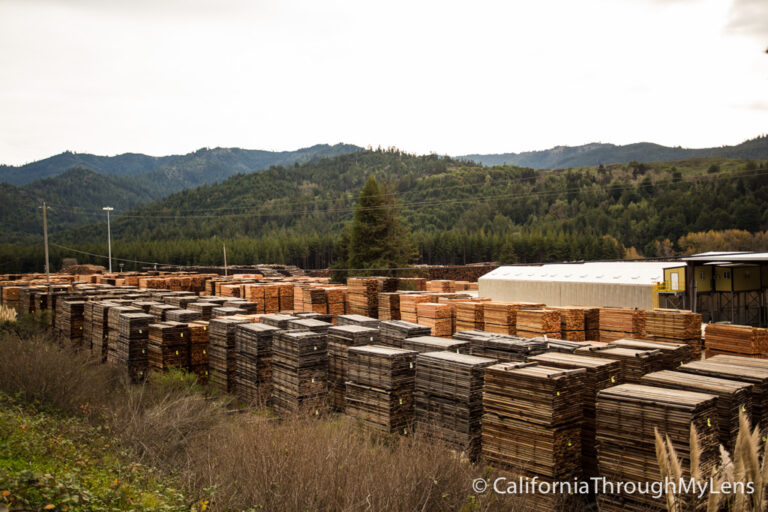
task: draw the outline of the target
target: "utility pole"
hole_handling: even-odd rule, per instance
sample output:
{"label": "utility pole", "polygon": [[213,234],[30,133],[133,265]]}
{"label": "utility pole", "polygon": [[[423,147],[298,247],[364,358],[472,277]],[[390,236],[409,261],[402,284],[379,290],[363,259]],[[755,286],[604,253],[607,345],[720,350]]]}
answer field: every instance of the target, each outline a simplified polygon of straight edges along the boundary
{"label": "utility pole", "polygon": [[223,251],[224,263],[225,277],[228,276],[227,264],[226,255],[226,247],[224,243],[223,244]]}
{"label": "utility pole", "polygon": [[108,236],[108,248],[109,268],[109,272],[111,275],[112,271],[111,247],[111,237],[110,216],[110,212],[114,210],[114,208],[109,206],[101,208],[107,212]]}
{"label": "utility pole", "polygon": [[45,262],[46,282],[49,289],[49,295],[50,293],[50,276],[49,255],[49,251],[47,229],[47,207],[45,201],[42,201],[42,205],[43,217],[44,242]]}

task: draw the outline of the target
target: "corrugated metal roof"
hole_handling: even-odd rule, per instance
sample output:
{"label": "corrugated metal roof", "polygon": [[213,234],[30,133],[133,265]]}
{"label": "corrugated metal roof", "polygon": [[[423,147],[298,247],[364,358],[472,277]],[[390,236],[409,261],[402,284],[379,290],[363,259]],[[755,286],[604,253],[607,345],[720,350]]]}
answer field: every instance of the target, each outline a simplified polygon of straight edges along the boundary
{"label": "corrugated metal roof", "polygon": [[569,264],[547,264],[539,266],[528,266],[518,265],[502,266],[482,276],[479,280],[536,281],[587,283],[635,285],[650,285],[664,280],[664,270],[668,268],[677,268],[685,265],[681,262],[589,262]]}
{"label": "corrugated metal roof", "polygon": [[682,258],[683,261],[709,261],[715,259],[720,262],[754,261],[768,261],[768,252],[706,252]]}

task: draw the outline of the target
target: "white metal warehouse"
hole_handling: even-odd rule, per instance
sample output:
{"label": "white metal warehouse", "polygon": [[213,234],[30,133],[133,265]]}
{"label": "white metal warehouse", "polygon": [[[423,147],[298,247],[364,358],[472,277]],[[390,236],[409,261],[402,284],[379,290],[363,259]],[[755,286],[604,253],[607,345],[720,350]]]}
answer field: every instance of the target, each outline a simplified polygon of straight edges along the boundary
{"label": "white metal warehouse", "polygon": [[680,262],[588,262],[586,263],[548,264],[538,266],[518,265],[502,266],[479,278],[479,296],[499,301],[520,302],[538,302],[553,306],[575,305],[580,306],[605,306],[634,307],[646,309],[652,309],[656,284],[665,281],[665,269],[677,268],[684,264]]}

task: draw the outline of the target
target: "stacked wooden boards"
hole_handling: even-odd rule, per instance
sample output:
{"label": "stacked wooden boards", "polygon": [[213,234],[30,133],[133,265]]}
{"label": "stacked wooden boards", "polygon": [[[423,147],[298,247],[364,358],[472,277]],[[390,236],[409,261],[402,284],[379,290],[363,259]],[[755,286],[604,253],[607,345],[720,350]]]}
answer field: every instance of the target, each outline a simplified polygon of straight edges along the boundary
{"label": "stacked wooden boards", "polygon": [[413,420],[413,394],[415,378],[415,366],[416,352],[397,348],[377,345],[349,347],[348,358],[346,392],[346,413],[360,420],[369,427],[386,432],[408,434]]}
{"label": "stacked wooden boards", "polygon": [[198,320],[188,324],[187,329],[189,333],[189,364],[188,369],[197,376],[199,382],[205,384],[208,382],[209,374],[209,361],[208,357],[209,341],[208,321]]}
{"label": "stacked wooden boards", "polygon": [[148,361],[151,368],[157,370],[167,370],[173,368],[184,368],[188,366],[189,354],[188,340],[183,337],[185,325],[173,322],[164,322],[162,323],[153,323],[148,325],[149,334],[147,344]]}
{"label": "stacked wooden boards", "polygon": [[549,309],[521,309],[517,311],[516,330],[516,334],[521,337],[527,337],[531,338],[543,336],[559,338],[561,333],[561,317],[560,312]]}
{"label": "stacked wooden boards", "polygon": [[429,294],[401,293],[400,298],[400,312],[401,320],[416,324],[418,320],[417,305],[421,303],[430,302],[435,300],[433,295]]}
{"label": "stacked wooden boards", "polygon": [[711,357],[718,354],[728,354],[752,357],[768,357],[768,329],[741,325],[719,324],[711,324],[706,325],[705,334],[706,357]]}
{"label": "stacked wooden boards", "polygon": [[608,342],[624,338],[633,338],[644,337],[646,332],[645,321],[646,311],[638,309],[615,307],[617,308],[600,308],[598,324],[599,330],[599,341]]}
{"label": "stacked wooden boards", "polygon": [[403,344],[402,348],[422,353],[438,351],[450,351],[458,353],[469,353],[469,342],[461,340],[455,340],[432,336],[418,336],[403,340]]}
{"label": "stacked wooden boards", "polygon": [[394,320],[398,320],[401,318],[400,309],[400,294],[396,292],[383,292],[379,294],[378,303],[378,319],[382,321]]}
{"label": "stacked wooden boards", "polygon": [[[684,469],[690,468],[690,425],[694,426],[698,433],[701,450],[700,465],[702,475],[710,475],[718,456],[718,438],[716,402],[713,395],[632,384],[624,384],[599,391],[597,401],[597,433],[599,470],[601,475],[610,477],[613,481],[634,482],[657,482],[662,480],[656,456],[655,439],[655,428],[663,436],[668,437],[674,447]],[[625,492],[620,494],[600,494],[597,499],[601,511],[632,511],[665,510],[665,497],[654,498],[653,494],[634,493],[630,494]],[[695,505],[688,502],[688,506],[692,511]]]}
{"label": "stacked wooden boards", "polygon": [[672,370],[692,360],[691,348],[689,344],[679,343],[655,342],[631,339],[620,339],[611,343],[610,345],[641,350],[659,350],[662,352],[666,368]]}
{"label": "stacked wooden boards", "polygon": [[259,323],[267,325],[281,329],[287,329],[290,321],[299,319],[298,317],[286,314],[264,314],[259,319]]}
{"label": "stacked wooden boards", "polygon": [[481,331],[465,331],[454,334],[454,339],[470,342],[470,354],[475,356],[491,358],[503,362],[516,361],[523,362],[529,356],[542,353],[548,349],[546,341],[508,335],[488,333]]}
{"label": "stacked wooden boards", "polygon": [[236,355],[234,381],[236,395],[245,402],[255,405],[265,405],[271,396],[272,388],[272,350],[273,338],[278,331],[277,328],[258,323],[242,323],[235,326],[235,351]]}
{"label": "stacked wooden boards", "polygon": [[402,320],[391,320],[389,321],[382,321],[380,325],[380,340],[382,344],[400,348],[402,348],[403,342],[406,338],[424,336],[429,336],[431,333],[431,328]]}
{"label": "stacked wooden boards", "polygon": [[310,331],[322,334],[327,333],[328,329],[334,325],[330,322],[326,322],[312,318],[296,318],[298,319],[291,320],[287,322],[287,328],[294,330],[303,330]]}
{"label": "stacked wooden boards", "polygon": [[154,319],[151,315],[139,312],[121,314],[119,319],[117,344],[116,349],[116,362],[126,367],[133,381],[139,381],[145,378],[149,368],[148,343],[150,322]]}
{"label": "stacked wooden boards", "polygon": [[417,323],[429,327],[433,336],[451,336],[453,333],[453,317],[451,305],[432,302],[424,302],[417,304]]}
{"label": "stacked wooden boards", "polygon": [[328,330],[327,344],[329,361],[328,366],[329,404],[332,409],[339,411],[344,411],[346,404],[346,391],[348,351],[350,347],[379,344],[379,333],[378,329],[354,325],[342,325],[333,327]]}
{"label": "stacked wooden boards", "polygon": [[690,345],[693,359],[699,359],[701,352],[701,332],[702,318],[700,314],[685,310],[667,309],[657,309],[645,312],[645,322],[646,338],[653,341],[683,343]]}
{"label": "stacked wooden boards", "polygon": [[478,330],[484,330],[484,308],[487,302],[469,301],[464,302],[455,303],[455,332]]}
{"label": "stacked wooden boards", "polygon": [[115,303],[107,301],[99,301],[93,303],[91,307],[92,326],[91,327],[91,345],[94,355],[102,362],[107,362],[108,340],[108,312],[110,307],[116,306]]}
{"label": "stacked wooden boards", "polygon": [[518,302],[514,303],[508,302],[497,302],[485,302],[483,306],[484,324],[483,330],[495,333],[512,335],[516,334],[517,313],[521,308],[538,309],[546,306],[540,303],[530,303]]}
{"label": "stacked wooden boards", "polygon": [[122,305],[115,305],[114,307],[110,307],[107,313],[107,334],[108,338],[107,343],[107,362],[114,364],[118,364],[117,347],[119,335],[120,316],[125,313],[142,313],[141,309],[130,306]]}
{"label": "stacked wooden boards", "polygon": [[586,341],[585,326],[585,308],[574,306],[564,306],[562,307],[550,307],[548,308],[559,312],[561,317],[560,338],[564,340],[575,341]]}
{"label": "stacked wooden boards", "polygon": [[609,344],[606,346],[593,346],[577,349],[574,353],[582,355],[601,358],[617,360],[621,361],[624,381],[628,383],[639,383],[643,375],[665,369],[666,357],[665,353],[659,350],[641,350],[630,348],[615,346]]}
{"label": "stacked wooden boards", "polygon": [[482,397],[485,368],[497,362],[492,359],[450,352],[429,352],[417,355],[414,401],[414,412],[415,428],[420,433],[440,440],[452,447],[463,452],[472,460],[476,459],[480,452],[481,443]]}
{"label": "stacked wooden boards", "polygon": [[84,313],[85,301],[77,300],[66,300],[59,303],[54,321],[55,332],[60,338],[61,343],[65,341],[75,348],[81,348],[83,344]]}
{"label": "stacked wooden boards", "polygon": [[739,412],[748,414],[751,409],[752,385],[738,381],[674,371],[666,370],[645,375],[640,383],[649,386],[677,389],[714,395],[718,398],[716,405],[718,420],[719,442],[730,451],[733,447],[739,427]]}
{"label": "stacked wooden boards", "polygon": [[236,330],[239,324],[248,323],[244,320],[226,317],[212,319],[208,324],[209,340],[208,352],[210,381],[220,389],[226,392],[234,391],[235,383],[235,364],[236,360],[235,345]]}
{"label": "stacked wooden boards", "polygon": [[390,291],[388,290],[382,290],[380,281],[374,278],[350,278],[347,280],[349,303],[349,313],[356,314],[376,318],[378,314],[378,295],[380,291]]}
{"label": "stacked wooden boards", "polygon": [[328,360],[326,335],[310,331],[285,331],[278,334],[273,341],[272,366],[273,385],[272,396],[273,406],[276,412],[283,415],[304,412],[317,415],[326,408],[328,396]]}
{"label": "stacked wooden boards", "polygon": [[380,320],[374,318],[353,314],[346,315],[340,315],[336,317],[336,325],[341,326],[348,325],[352,325],[370,328],[374,329],[378,329],[380,325]]}
{"label": "stacked wooden boards", "polygon": [[583,368],[585,372],[583,394],[583,419],[581,448],[582,452],[582,466],[585,476],[590,478],[598,475],[596,436],[596,398],[598,392],[609,387],[622,383],[621,363],[618,361],[559,352],[550,352],[532,356],[528,360],[545,366],[568,369],[576,369]]}

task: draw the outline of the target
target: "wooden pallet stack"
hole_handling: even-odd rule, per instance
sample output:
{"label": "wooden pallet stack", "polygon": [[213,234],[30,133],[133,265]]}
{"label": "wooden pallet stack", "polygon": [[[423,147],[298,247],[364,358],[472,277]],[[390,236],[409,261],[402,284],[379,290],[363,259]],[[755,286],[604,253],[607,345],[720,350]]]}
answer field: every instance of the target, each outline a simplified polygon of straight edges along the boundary
{"label": "wooden pallet stack", "polygon": [[146,377],[150,364],[148,351],[149,327],[154,318],[153,316],[142,312],[122,313],[119,318],[119,332],[116,349],[116,363],[126,367],[132,380],[139,381]]}
{"label": "wooden pallet stack", "polygon": [[329,386],[329,404],[332,409],[343,412],[346,404],[346,390],[348,351],[350,347],[379,344],[379,333],[378,329],[356,325],[340,325],[329,328],[327,342],[328,346]]}
{"label": "wooden pallet stack", "polygon": [[731,452],[739,429],[739,411],[749,414],[752,408],[752,386],[747,383],[738,381],[674,371],[666,370],[645,375],[641,380],[642,385],[710,394],[717,397],[716,407],[718,419],[718,442]]}
{"label": "wooden pallet stack", "polygon": [[336,318],[336,325],[341,326],[348,325],[352,325],[374,329],[378,329],[381,323],[379,319],[353,314],[341,315]]}
{"label": "wooden pallet stack", "polygon": [[417,309],[417,304],[431,302],[435,299],[433,295],[408,293],[400,293],[400,312],[401,320],[413,323],[417,323],[418,318]]}
{"label": "wooden pallet stack", "polygon": [[643,375],[665,369],[666,365],[666,357],[665,353],[659,350],[645,350],[622,347],[609,344],[605,346],[592,346],[586,347],[576,350],[576,354],[620,361],[622,366],[622,373],[624,382],[629,383],[639,383]]}
{"label": "wooden pallet stack", "polygon": [[417,304],[417,323],[429,327],[433,336],[452,336],[452,332],[453,320],[451,306],[448,304],[443,304],[432,302],[424,302]]}
{"label": "wooden pallet stack", "polygon": [[619,361],[610,360],[558,352],[550,352],[530,357],[529,361],[545,366],[566,369],[576,369],[583,368],[585,372],[583,394],[583,422],[581,441],[583,475],[589,478],[597,476],[598,472],[596,438],[596,401],[597,393],[603,389],[622,383],[621,365]]}
{"label": "wooden pallet stack", "polygon": [[632,339],[620,339],[611,343],[610,345],[641,350],[660,350],[663,354],[665,369],[673,370],[685,363],[692,360],[690,345],[681,343],[654,342]]}
{"label": "wooden pallet stack", "polygon": [[646,338],[653,341],[683,343],[690,345],[693,359],[699,359],[701,351],[701,334],[702,319],[701,314],[691,312],[691,311],[671,309],[656,309],[645,313],[645,320]]}
{"label": "wooden pallet stack", "polygon": [[456,289],[455,282],[451,280],[431,280],[426,282],[426,291],[430,292],[443,293],[455,293]]}
{"label": "wooden pallet stack", "polygon": [[277,328],[257,323],[243,323],[235,326],[235,350],[236,354],[234,379],[235,383],[235,392],[241,400],[252,405],[262,406],[267,404],[272,392],[272,347],[274,335],[278,332]]}
{"label": "wooden pallet stack", "polygon": [[721,324],[711,323],[706,326],[705,334],[706,358],[719,354],[750,357],[756,358],[768,356],[768,329],[741,325]]}
{"label": "wooden pallet stack", "polygon": [[[521,476],[534,477],[549,481],[560,480],[571,480],[581,476],[581,437],[583,406],[583,391],[585,369],[568,370],[536,365],[536,363],[501,363],[486,368],[483,398],[482,439],[482,454],[487,462],[501,468],[508,468]],[[550,495],[536,494],[530,496],[532,503],[526,503],[526,510],[555,510],[552,502],[555,497]]]}
{"label": "wooden pallet stack", "polygon": [[537,303],[515,302],[494,302],[484,302],[484,326],[483,330],[490,332],[501,334],[515,335],[517,330],[517,318],[518,310],[525,308],[530,309],[537,309],[544,308],[545,304]]}
{"label": "wooden pallet stack", "polygon": [[[623,384],[602,390],[598,393],[597,406],[597,432],[599,469],[601,475],[614,481],[633,482],[655,482],[662,481],[656,455],[654,429],[658,429],[660,435],[669,437],[686,474],[690,465],[690,425],[696,428],[701,449],[700,465],[701,475],[710,475],[718,458],[718,438],[716,401],[713,395],[632,384]],[[598,494],[598,502],[601,511],[665,510],[665,497],[655,498],[652,493]],[[701,503],[686,501],[684,510],[700,509]]]}
{"label": "wooden pallet stack", "polygon": [[327,307],[327,313],[336,316],[343,315],[347,312],[346,299],[346,294],[347,292],[346,287],[331,287],[325,289],[326,293]]}
{"label": "wooden pallet stack", "polygon": [[377,278],[350,278],[347,280],[349,303],[349,313],[372,317],[377,317],[378,313],[378,294],[380,293],[382,284]]}
{"label": "wooden pallet stack", "polygon": [[449,352],[430,352],[417,355],[414,400],[414,428],[420,433],[440,440],[453,448],[466,454],[470,460],[475,460],[480,453],[481,443],[482,397],[485,368],[497,362],[493,359]]}
{"label": "wooden pallet stack", "polygon": [[438,351],[448,351],[465,354],[469,353],[470,344],[468,341],[460,340],[448,339],[440,337],[430,336],[418,336],[416,337],[406,338],[403,342],[402,348],[422,353]]}
{"label": "wooden pallet stack", "polygon": [[209,322],[204,320],[199,320],[188,323],[187,329],[189,333],[188,344],[188,352],[189,356],[187,369],[196,375],[200,383],[205,384],[208,382],[209,374],[209,361],[208,357],[209,343]]}
{"label": "wooden pallet stack", "polygon": [[559,312],[561,316],[561,339],[571,341],[586,341],[585,320],[585,308],[576,306],[565,306],[563,307],[550,307],[548,308]]}
{"label": "wooden pallet stack", "polygon": [[63,342],[68,343],[71,347],[80,348],[83,346],[83,334],[84,312],[85,301],[79,300],[63,300],[60,304],[56,312],[55,323],[55,329],[57,334]]}
{"label": "wooden pallet stack", "polygon": [[512,361],[523,362],[530,356],[542,353],[547,350],[547,342],[540,340],[478,331],[465,331],[454,334],[453,338],[459,340],[470,342],[470,355],[495,359],[501,362],[508,362]]}
{"label": "wooden pallet stack", "polygon": [[380,325],[380,340],[382,344],[398,348],[402,348],[403,340],[410,337],[429,336],[431,332],[431,328],[417,324],[400,320],[392,320],[388,321],[382,321]]}
{"label": "wooden pallet stack", "polygon": [[272,362],[272,406],[278,414],[285,415],[305,412],[316,415],[325,410],[328,398],[328,359],[326,335],[307,331],[284,331],[276,335],[273,341]]}
{"label": "wooden pallet stack", "polygon": [[543,336],[556,338],[560,338],[561,328],[561,317],[560,312],[549,309],[519,309],[517,312],[516,327],[516,336],[532,338]]}
{"label": "wooden pallet stack", "polygon": [[147,349],[149,366],[155,370],[166,370],[174,368],[185,368],[188,366],[189,354],[188,340],[183,337],[184,328],[181,323],[153,323],[148,325],[148,340]]}
{"label": "wooden pallet stack", "polygon": [[397,348],[377,345],[350,347],[348,351],[346,391],[345,395],[346,403],[345,410],[347,414],[362,421],[368,427],[390,433],[409,434],[413,420],[413,395],[415,380],[415,364],[416,352]]}
{"label": "wooden pallet stack", "polygon": [[455,332],[478,330],[484,330],[484,309],[487,302],[473,301],[455,303]]}
{"label": "wooden pallet stack", "polygon": [[236,361],[235,344],[235,338],[237,326],[247,322],[236,318],[225,317],[212,319],[209,323],[208,329],[209,335],[209,345],[208,352],[210,381],[220,389],[226,392],[234,391],[235,384],[234,375]]}
{"label": "wooden pallet stack", "polygon": [[646,311],[644,310],[629,308],[600,308],[598,325],[599,327],[599,341],[604,342],[609,342],[624,338],[642,338],[646,336],[645,315]]}
{"label": "wooden pallet stack", "polygon": [[400,311],[400,294],[396,292],[384,292],[379,293],[378,304],[378,317],[380,321],[396,320],[400,320],[401,316]]}

